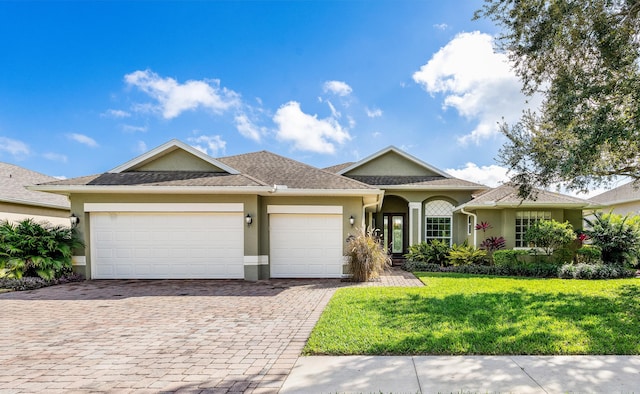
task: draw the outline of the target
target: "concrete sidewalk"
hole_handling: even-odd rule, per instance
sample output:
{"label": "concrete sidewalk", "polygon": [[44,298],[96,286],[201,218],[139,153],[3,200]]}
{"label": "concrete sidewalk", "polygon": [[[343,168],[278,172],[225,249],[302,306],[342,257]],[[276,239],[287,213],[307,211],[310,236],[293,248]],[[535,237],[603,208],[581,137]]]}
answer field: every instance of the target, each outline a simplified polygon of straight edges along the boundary
{"label": "concrete sidewalk", "polygon": [[475,393],[564,393],[569,392],[592,393],[640,393],[640,356],[401,356],[313,356],[299,358],[280,391],[281,394],[306,393]]}

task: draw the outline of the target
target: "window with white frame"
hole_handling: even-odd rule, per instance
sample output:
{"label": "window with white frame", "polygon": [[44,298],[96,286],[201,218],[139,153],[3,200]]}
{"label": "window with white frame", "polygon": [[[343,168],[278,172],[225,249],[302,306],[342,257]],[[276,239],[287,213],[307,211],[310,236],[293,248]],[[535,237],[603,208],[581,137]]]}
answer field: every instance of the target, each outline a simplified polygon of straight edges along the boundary
{"label": "window with white frame", "polygon": [[516,211],[515,230],[515,247],[526,247],[528,246],[524,238],[527,231],[532,225],[538,221],[543,220],[551,220],[551,211]]}
{"label": "window with white frame", "polygon": [[470,215],[468,215],[467,218],[468,218],[467,229],[467,235],[471,235],[473,231],[474,226],[473,225],[473,217]]}
{"label": "window with white frame", "polygon": [[443,200],[434,200],[425,204],[425,241],[429,242],[435,240],[439,240],[451,245],[452,239],[452,229],[453,205],[447,201]]}

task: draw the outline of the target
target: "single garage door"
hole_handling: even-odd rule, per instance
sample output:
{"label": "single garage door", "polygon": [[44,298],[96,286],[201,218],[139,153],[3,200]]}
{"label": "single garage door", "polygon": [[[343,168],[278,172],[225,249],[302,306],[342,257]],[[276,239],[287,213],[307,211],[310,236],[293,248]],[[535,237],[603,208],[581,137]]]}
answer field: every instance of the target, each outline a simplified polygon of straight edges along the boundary
{"label": "single garage door", "polygon": [[195,279],[244,278],[243,260],[244,252],[243,215],[238,212],[162,212],[91,212],[91,229],[92,277],[96,279]]}
{"label": "single garage door", "polygon": [[273,213],[269,215],[270,233],[270,265],[271,277],[276,278],[338,278],[342,276],[343,254],[342,214],[285,214]]}

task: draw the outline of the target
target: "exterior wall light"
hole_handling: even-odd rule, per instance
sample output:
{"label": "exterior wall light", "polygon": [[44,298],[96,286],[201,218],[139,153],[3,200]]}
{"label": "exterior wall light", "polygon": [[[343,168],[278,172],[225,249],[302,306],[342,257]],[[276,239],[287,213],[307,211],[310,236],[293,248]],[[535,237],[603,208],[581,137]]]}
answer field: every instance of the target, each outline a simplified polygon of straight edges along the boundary
{"label": "exterior wall light", "polygon": [[252,223],[252,216],[249,214],[247,214],[245,218],[245,221],[248,226],[250,226]]}
{"label": "exterior wall light", "polygon": [[73,212],[69,218],[72,229],[73,228],[77,227],[80,221],[80,218],[76,216]]}
{"label": "exterior wall light", "polygon": [[350,216],[349,221],[349,222],[352,227],[355,223],[355,218],[352,216]]}

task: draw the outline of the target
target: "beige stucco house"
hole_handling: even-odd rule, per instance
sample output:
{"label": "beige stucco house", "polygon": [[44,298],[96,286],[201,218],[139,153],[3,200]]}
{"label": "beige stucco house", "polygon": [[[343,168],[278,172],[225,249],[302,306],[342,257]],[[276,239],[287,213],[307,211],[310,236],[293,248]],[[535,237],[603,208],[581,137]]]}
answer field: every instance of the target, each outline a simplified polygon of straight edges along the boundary
{"label": "beige stucco house", "polygon": [[55,225],[62,225],[69,226],[70,206],[68,198],[64,196],[28,190],[27,186],[56,180],[57,179],[13,164],[0,162],[0,221],[6,220],[14,223],[31,217],[35,222],[45,222]]}
{"label": "beige stucco house", "polygon": [[591,198],[590,201],[601,206],[603,211],[606,212],[612,211],[614,213],[624,215],[640,215],[640,184],[634,184],[634,182],[630,182],[623,185],[598,195]]}
{"label": "beige stucco house", "polygon": [[234,278],[251,280],[296,277],[343,277],[346,238],[360,227],[378,228],[388,250],[397,258],[403,255],[409,245],[436,238],[454,244],[473,239],[471,229],[476,220],[495,220],[494,230],[515,228],[518,211],[551,213],[552,218],[571,220],[579,227],[581,207],[588,205],[587,201],[555,196],[553,202],[529,205],[489,206],[483,201],[480,206],[473,206],[474,196],[486,196],[492,189],[482,185],[454,178],[442,171],[394,147],[389,147],[358,162],[320,169],[265,151],[218,158],[213,158],[177,140],[173,140],[105,173],[43,184],[33,189],[69,196],[73,213],[80,218],[78,229],[86,244],[74,259],[75,269],[90,278]]}

